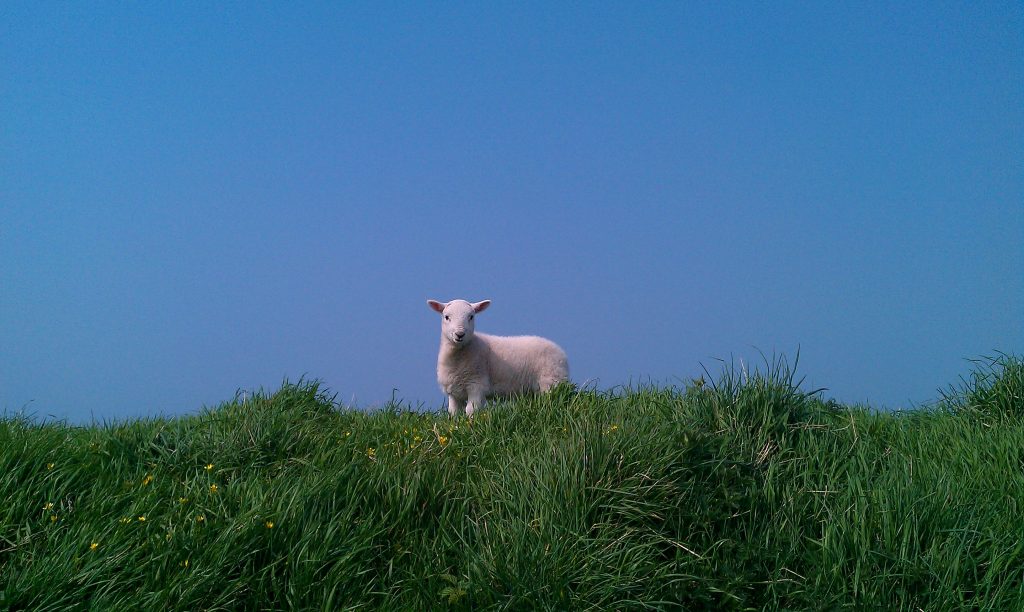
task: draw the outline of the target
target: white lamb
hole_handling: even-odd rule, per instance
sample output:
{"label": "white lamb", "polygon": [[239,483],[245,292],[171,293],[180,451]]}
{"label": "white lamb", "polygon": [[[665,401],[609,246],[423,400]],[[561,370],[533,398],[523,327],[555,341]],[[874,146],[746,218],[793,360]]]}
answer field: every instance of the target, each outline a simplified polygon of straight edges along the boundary
{"label": "white lamb", "polygon": [[484,310],[492,303],[488,300],[470,304],[464,300],[456,300],[446,303],[428,300],[428,306],[443,315],[441,341],[437,364],[437,374],[440,387],[447,394],[450,414],[455,417],[464,409],[467,416],[471,416],[484,402],[486,398],[536,391],[545,392],[560,382],[568,380],[568,361],[565,352],[555,343],[544,338],[533,336],[505,337],[474,333],[474,315]]}

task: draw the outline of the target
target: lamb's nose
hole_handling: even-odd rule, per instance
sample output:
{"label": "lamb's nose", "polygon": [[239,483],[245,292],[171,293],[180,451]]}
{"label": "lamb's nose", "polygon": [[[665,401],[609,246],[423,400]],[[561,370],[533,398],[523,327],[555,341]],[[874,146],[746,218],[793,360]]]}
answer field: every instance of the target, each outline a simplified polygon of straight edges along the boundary
{"label": "lamb's nose", "polygon": [[465,332],[463,331],[457,331],[456,333],[455,331],[455,335],[458,339],[462,339],[465,335]]}

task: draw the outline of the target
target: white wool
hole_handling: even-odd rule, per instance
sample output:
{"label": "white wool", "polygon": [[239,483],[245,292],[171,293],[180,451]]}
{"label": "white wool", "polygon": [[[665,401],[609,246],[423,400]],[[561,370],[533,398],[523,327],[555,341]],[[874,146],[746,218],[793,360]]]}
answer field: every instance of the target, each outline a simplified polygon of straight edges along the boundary
{"label": "white wool", "polygon": [[455,416],[464,410],[469,416],[484,403],[485,399],[497,396],[501,397],[530,392],[545,392],[560,382],[568,380],[568,361],[565,353],[555,342],[536,336],[519,336],[509,337],[475,333],[475,315],[489,307],[490,301],[471,303],[464,300],[456,300],[446,303],[428,300],[428,306],[442,314],[442,333],[437,365],[438,384],[448,397],[450,415]]}

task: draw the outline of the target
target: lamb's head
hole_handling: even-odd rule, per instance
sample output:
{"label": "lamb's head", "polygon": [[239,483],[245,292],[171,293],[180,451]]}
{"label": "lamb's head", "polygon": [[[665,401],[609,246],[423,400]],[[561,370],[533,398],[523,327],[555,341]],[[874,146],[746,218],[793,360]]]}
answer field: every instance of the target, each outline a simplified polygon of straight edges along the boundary
{"label": "lamb's head", "polygon": [[445,303],[438,302],[433,300],[427,300],[428,305],[434,310],[442,314],[442,336],[454,345],[459,346],[468,344],[473,339],[475,314],[484,311],[490,304],[489,300],[473,303],[463,300],[455,300]]}

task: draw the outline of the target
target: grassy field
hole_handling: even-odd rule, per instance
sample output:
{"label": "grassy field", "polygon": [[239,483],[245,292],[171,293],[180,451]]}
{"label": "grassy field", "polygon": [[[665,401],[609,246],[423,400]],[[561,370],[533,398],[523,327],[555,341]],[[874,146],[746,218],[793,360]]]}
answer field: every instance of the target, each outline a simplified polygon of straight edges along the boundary
{"label": "grassy field", "polygon": [[714,380],[684,388],[599,392],[562,387],[547,395],[494,404],[471,421],[394,406],[367,413],[342,408],[315,383],[288,384],[274,394],[229,402],[195,416],[79,428],[7,416],[0,426],[0,609],[59,610],[342,609],[764,609],[1024,609],[1024,363],[1015,356],[984,361],[931,408],[892,414],[836,405],[800,389],[786,364],[779,360],[748,376],[728,368]]}

